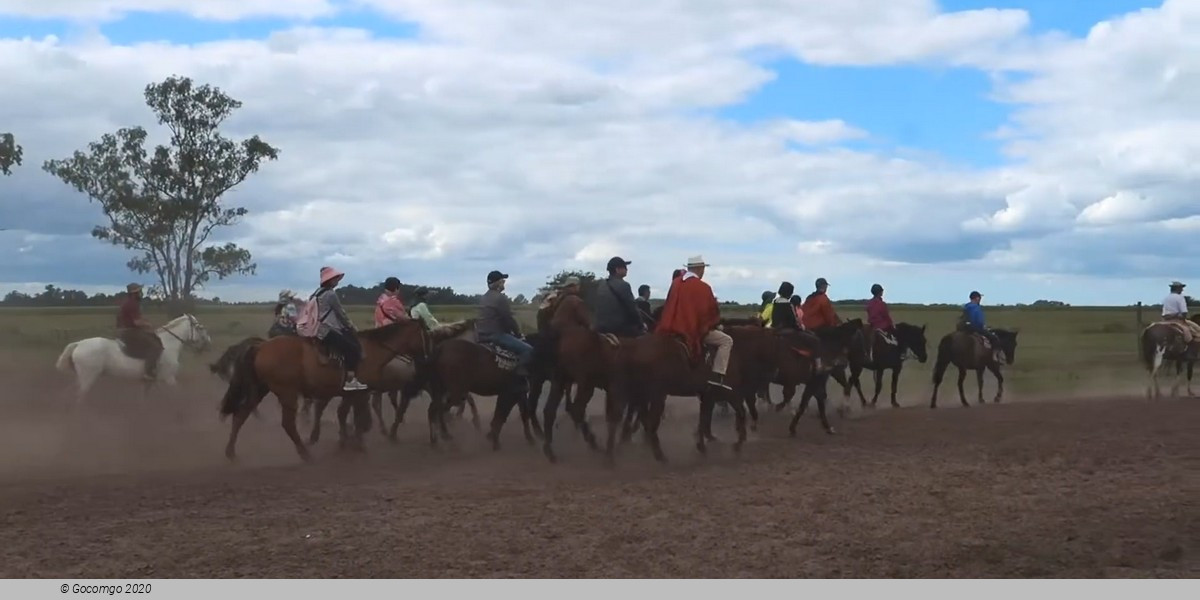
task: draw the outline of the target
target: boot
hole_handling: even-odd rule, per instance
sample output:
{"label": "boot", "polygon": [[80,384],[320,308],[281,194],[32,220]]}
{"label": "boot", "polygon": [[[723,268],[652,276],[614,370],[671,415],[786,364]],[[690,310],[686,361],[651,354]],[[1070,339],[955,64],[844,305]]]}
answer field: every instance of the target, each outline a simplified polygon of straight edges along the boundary
{"label": "boot", "polygon": [[730,391],[732,388],[724,383],[724,375],[722,374],[713,373],[710,377],[708,383],[715,386],[724,388]]}
{"label": "boot", "polygon": [[368,389],[367,386],[358,381],[354,372],[347,372],[346,379],[344,385],[343,390],[348,391],[358,391]]}

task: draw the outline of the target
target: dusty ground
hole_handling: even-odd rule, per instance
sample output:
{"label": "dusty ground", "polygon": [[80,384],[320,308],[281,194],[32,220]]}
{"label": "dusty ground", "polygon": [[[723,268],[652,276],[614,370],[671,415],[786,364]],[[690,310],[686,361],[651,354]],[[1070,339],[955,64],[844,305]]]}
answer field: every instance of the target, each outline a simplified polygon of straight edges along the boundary
{"label": "dusty ground", "polygon": [[[1200,577],[1200,400],[1091,399],[1013,403],[961,409],[950,393],[942,408],[885,409],[835,422],[839,435],[826,437],[813,419],[804,419],[798,440],[786,438],[784,417],[770,413],[739,459],[721,445],[705,460],[690,447],[690,403],[676,399],[665,446],[672,463],[658,466],[639,440],[623,448],[615,470],[606,470],[565,424],[559,430],[561,464],[552,466],[524,442],[515,418],[506,429],[501,452],[488,450],[465,421],[454,425],[459,447],[433,451],[425,444],[424,399],[415,402],[396,446],[371,433],[366,457],[346,458],[335,451],[336,427],[328,415],[315,466],[301,466],[280,428],[273,398],[243,431],[240,464],[227,466],[221,453],[228,427],[216,420],[217,385],[197,380],[176,397],[145,402],[113,386],[101,387],[95,404],[80,413],[68,413],[57,392],[11,381],[0,402],[0,577]],[[717,434],[729,440],[732,422],[717,421]],[[483,419],[490,419],[491,401],[482,400]]]}

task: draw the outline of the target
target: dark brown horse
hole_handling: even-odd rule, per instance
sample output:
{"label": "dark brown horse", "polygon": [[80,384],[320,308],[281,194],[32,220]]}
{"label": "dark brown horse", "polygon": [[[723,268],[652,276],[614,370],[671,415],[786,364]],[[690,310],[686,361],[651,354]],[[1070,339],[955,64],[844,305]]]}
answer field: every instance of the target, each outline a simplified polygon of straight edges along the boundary
{"label": "dark brown horse", "polygon": [[544,433],[543,450],[546,457],[552,462],[557,461],[553,448],[553,435],[556,415],[562,399],[570,390],[572,385],[576,386],[575,400],[567,403],[567,411],[590,447],[598,450],[595,437],[587,421],[586,415],[587,407],[596,389],[606,389],[609,372],[613,364],[619,345],[622,341],[613,336],[605,336],[583,327],[568,327],[555,336],[556,347],[550,388],[543,414]]}
{"label": "dark brown horse", "polygon": [[1152,324],[1143,329],[1140,338],[1141,359],[1149,377],[1146,393],[1148,398],[1156,399],[1161,397],[1161,391],[1159,387],[1158,376],[1162,367],[1167,365],[1175,367],[1175,379],[1171,391],[1171,396],[1177,396],[1181,372],[1186,365],[1187,394],[1192,396],[1191,381],[1195,360],[1188,356],[1188,347],[1184,330],[1185,324],[1166,321],[1161,321]]}
{"label": "dark brown horse", "polygon": [[[862,407],[875,407],[883,386],[883,373],[888,370],[892,371],[890,400],[893,407],[900,407],[897,398],[898,381],[905,362],[910,354],[923,364],[927,362],[927,352],[926,327],[900,322],[895,325],[895,344],[889,343],[882,334],[867,326],[855,337],[853,345],[848,357],[848,364],[850,375],[844,389],[845,397],[849,398],[851,386],[857,390]],[[875,389],[871,401],[867,403],[861,387],[860,377],[863,370],[869,370],[874,374]],[[873,344],[871,357],[865,351],[867,342]]]}
{"label": "dark brown horse", "polygon": [[[1000,365],[996,360],[994,348],[989,348],[981,335],[967,331],[959,330],[948,334],[941,339],[933,372],[933,381],[934,385],[930,408],[936,408],[937,400],[937,391],[948,367],[952,364],[958,368],[957,385],[963,407],[969,407],[963,387],[967,370],[975,370],[977,375],[978,402],[983,405],[983,374],[985,369],[991,372],[997,380],[998,387],[994,402],[1001,402],[1004,389],[1004,379],[1000,371]],[[1004,351],[1006,364],[1012,365],[1015,359],[1018,329],[992,329],[1000,343],[1000,350]]]}
{"label": "dark brown horse", "polygon": [[[616,433],[627,407],[632,407],[636,410],[654,457],[661,462],[666,461],[658,435],[667,395],[701,398],[701,422],[696,435],[697,449],[705,453],[706,432],[710,430],[712,405],[719,399],[729,402],[736,413],[738,440],[733,447],[738,451],[746,438],[745,410],[739,397],[729,389],[709,384],[708,379],[711,370],[706,361],[691,357],[683,342],[671,336],[653,334],[623,340],[613,360],[606,400],[606,416],[608,431],[605,453],[608,464],[613,464]],[[731,357],[738,351],[735,342],[724,383],[736,390],[741,383],[738,362]]]}
{"label": "dark brown horse", "polygon": [[[343,396],[344,404],[339,409],[340,422],[344,423],[344,416],[352,403],[356,411],[357,428],[355,441],[361,444],[361,436],[369,427],[370,416],[364,392],[347,392],[343,390],[344,372],[339,361],[328,358],[313,339],[296,336],[279,336],[247,348],[235,367],[220,410],[222,415],[233,415],[233,421],[226,449],[226,456],[233,461],[238,432],[251,412],[267,393],[274,393],[279,400],[283,414],[283,427],[302,459],[308,461],[312,459],[296,428],[296,416],[300,396],[326,402],[334,396]],[[402,370],[427,359],[434,338],[418,321],[404,321],[390,325],[358,332],[357,336],[363,347],[363,357],[357,372],[360,381],[370,387],[386,388],[385,378],[394,361],[400,361]],[[344,441],[348,435],[343,428],[342,435]]]}

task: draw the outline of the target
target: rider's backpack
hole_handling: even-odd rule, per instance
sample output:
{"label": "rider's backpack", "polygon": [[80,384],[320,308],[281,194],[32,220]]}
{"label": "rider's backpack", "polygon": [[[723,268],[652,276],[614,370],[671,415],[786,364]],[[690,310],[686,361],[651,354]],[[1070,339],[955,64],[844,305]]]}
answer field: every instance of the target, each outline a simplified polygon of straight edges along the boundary
{"label": "rider's backpack", "polygon": [[299,311],[296,320],[296,330],[297,334],[303,337],[316,337],[318,332],[321,319],[319,318],[317,296],[321,292],[317,292],[306,301]]}

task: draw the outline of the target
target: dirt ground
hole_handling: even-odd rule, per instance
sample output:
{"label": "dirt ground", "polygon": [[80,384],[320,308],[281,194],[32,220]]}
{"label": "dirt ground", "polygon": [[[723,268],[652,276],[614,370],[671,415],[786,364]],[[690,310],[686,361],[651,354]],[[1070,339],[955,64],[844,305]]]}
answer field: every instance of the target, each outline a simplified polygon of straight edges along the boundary
{"label": "dirt ground", "polygon": [[[229,466],[222,453],[229,425],[217,421],[218,381],[192,381],[176,395],[146,400],[113,385],[101,385],[92,404],[72,413],[55,386],[7,381],[0,408],[0,576],[66,578],[155,577],[1200,577],[1200,399],[1082,398],[959,408],[952,393],[936,412],[913,398],[903,410],[885,408],[833,421],[839,434],[827,437],[811,417],[803,420],[798,439],[787,438],[785,414],[768,413],[739,458],[723,443],[701,458],[690,445],[695,410],[689,401],[673,398],[664,438],[670,464],[656,464],[639,438],[621,449],[616,468],[608,471],[564,421],[557,430],[561,462],[553,466],[524,442],[515,415],[504,431],[502,450],[493,453],[465,420],[454,424],[457,446],[435,450],[426,445],[425,399],[416,400],[394,446],[372,431],[366,456],[338,454],[332,410],[327,415],[315,465],[301,465],[280,427],[273,397],[242,431],[239,463]],[[714,423],[722,442],[732,439],[732,418]],[[491,415],[491,399],[479,401],[485,426]]]}

